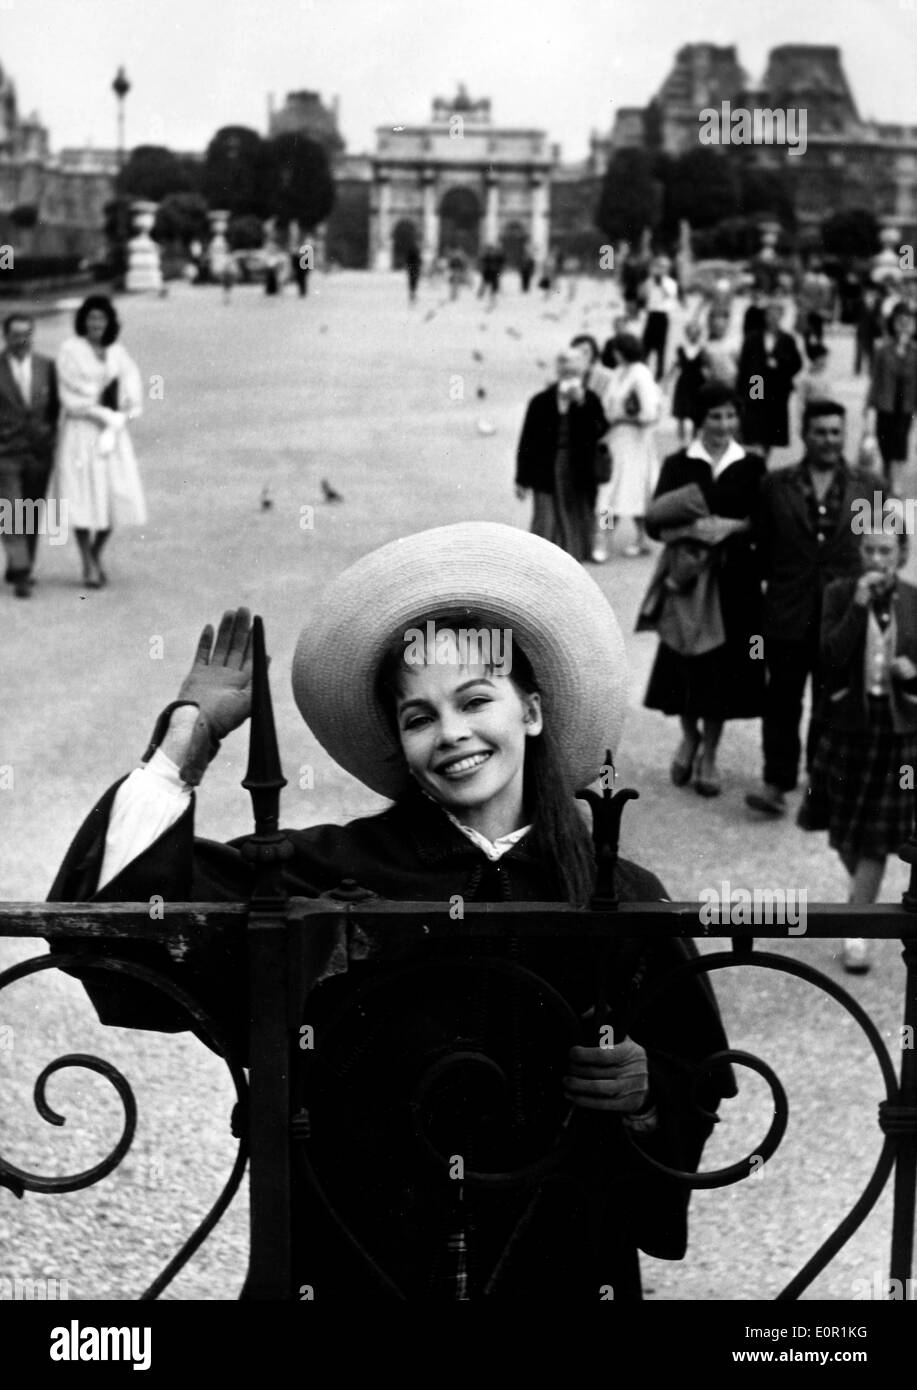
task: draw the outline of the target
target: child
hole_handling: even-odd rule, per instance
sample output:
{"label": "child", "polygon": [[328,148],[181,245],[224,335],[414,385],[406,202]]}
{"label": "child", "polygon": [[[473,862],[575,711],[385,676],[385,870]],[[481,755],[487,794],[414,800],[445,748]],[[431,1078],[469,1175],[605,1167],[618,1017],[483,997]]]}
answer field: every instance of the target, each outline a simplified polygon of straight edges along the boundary
{"label": "child", "polygon": [[681,445],[690,442],[685,422],[692,422],[696,411],[698,394],[704,383],[704,355],[701,325],[695,320],[689,320],[684,327],[684,343],[677,346],[676,363],[677,376],[673,395],[672,414],[678,422],[678,440]]}
{"label": "child", "polygon": [[[917,589],[897,575],[908,557],[903,507],[888,500],[882,513],[871,516],[860,539],[861,576],[833,581],[826,589],[821,634],[825,682],[822,709],[824,730],[813,759],[808,790],[798,817],[803,829],[829,830],[829,844],[837,851],[850,877],[849,902],[866,905],[877,900],[888,854],[896,852],[912,833],[915,793],[903,770],[917,766]],[[862,973],[869,968],[868,945],[862,938],[847,941],[841,958],[846,971]]]}
{"label": "child", "polygon": [[[294,1273],[326,1301],[434,1298],[448,1253],[460,1251],[464,1267],[456,1298],[594,1299],[603,1282],[620,1298],[640,1298],[638,1246],[666,1259],[684,1255],[687,1193],[634,1158],[621,1125],[628,1126],[663,1164],[697,1165],[719,1097],[735,1093],[728,1067],[685,1080],[697,1060],[727,1046],[709,988],[695,976],[640,1016],[637,1038],[621,1037],[612,1047],[568,1046],[551,1000],[531,972],[544,975],[582,1017],[595,1004],[596,962],[547,954],[537,940],[484,946],[475,955],[459,925],[456,946],[440,940],[435,958],[386,966],[358,951],[331,961],[305,1001],[316,1044],[298,1076],[298,1094],[310,1117],[311,1132],[298,1140]],[[286,832],[292,850],[284,868],[289,893],[315,897],[350,879],[380,897],[417,901],[589,901],[596,890],[628,900],[663,897],[658,879],[620,860],[613,884],[602,880],[574,794],[594,780],[617,738],[628,694],[623,639],[607,600],[577,562],[549,542],[502,525],[465,522],[397,540],[350,566],[315,603],[293,658],[293,694],[315,737],[341,766],[395,804],[353,822]],[[179,883],[200,899],[248,897],[251,881],[240,847],[194,840],[192,791],[220,739],[247,719],[249,615],[226,613],[215,642],[206,628],[177,705],[160,718],[147,762],[101,801],[74,842],[52,894],[141,901],[157,891],[175,901]],[[226,1028],[239,1032],[247,1015],[244,962],[201,944],[177,961],[153,946],[145,959],[203,996]],[[617,950],[610,997],[649,994],[664,972],[694,954],[677,939],[646,938]],[[86,986],[105,1023],[148,1027],[189,1026],[157,1018],[154,996],[137,999],[107,973]],[[445,1152],[496,1179],[452,1182],[440,1160]],[[531,1171],[533,1143],[552,1148],[561,1147],[545,1176]],[[520,1168],[530,1174],[523,1184],[498,1175]]]}

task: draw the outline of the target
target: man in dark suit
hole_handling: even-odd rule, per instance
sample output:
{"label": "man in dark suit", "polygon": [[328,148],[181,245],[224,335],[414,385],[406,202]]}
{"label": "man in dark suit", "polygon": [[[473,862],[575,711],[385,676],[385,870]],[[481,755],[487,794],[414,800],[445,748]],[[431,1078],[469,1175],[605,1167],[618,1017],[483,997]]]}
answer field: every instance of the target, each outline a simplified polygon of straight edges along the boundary
{"label": "man in dark suit", "polygon": [[806,410],[802,426],[806,454],[800,463],[767,476],[762,488],[756,536],[766,587],[763,636],[766,671],[765,713],[763,723],[764,787],[746,796],[748,806],[774,817],[785,813],[785,793],[796,787],[801,747],[799,733],[806,682],[811,678],[812,709],[806,746],[809,765],[819,735],[818,708],[822,679],[819,655],[822,597],[830,581],[860,573],[858,537],[853,528],[856,500],[865,498],[871,505],[877,476],[849,468],[844,459],[845,408],[836,402],[815,401]]}
{"label": "man in dark suit", "polygon": [[583,384],[583,358],[578,348],[570,348],[558,355],[558,382],[532,397],[528,405],[517,453],[516,492],[520,499],[534,493],[532,532],[554,542],[581,562],[591,557],[594,529],[594,512],[597,482],[597,445],[609,427],[598,397]]}
{"label": "man in dark suit", "polygon": [[794,337],[780,328],[782,309],[778,301],[769,301],[764,310],[764,326],[762,330],[749,332],[744,340],[739,361],[736,389],[742,404],[743,442],[752,450],[766,456],[772,447],[789,444],[789,397],[792,391],[794,379],[804,365]]}
{"label": "man in dark suit", "polygon": [[23,503],[43,503],[52,466],[59,408],[56,373],[53,361],[32,351],[33,320],[29,314],[13,313],[4,320],[4,348],[0,355],[0,503],[4,514],[3,541],[6,552],[6,581],[13,585],[16,596],[25,598],[31,594],[32,572],[38,540],[37,508]]}

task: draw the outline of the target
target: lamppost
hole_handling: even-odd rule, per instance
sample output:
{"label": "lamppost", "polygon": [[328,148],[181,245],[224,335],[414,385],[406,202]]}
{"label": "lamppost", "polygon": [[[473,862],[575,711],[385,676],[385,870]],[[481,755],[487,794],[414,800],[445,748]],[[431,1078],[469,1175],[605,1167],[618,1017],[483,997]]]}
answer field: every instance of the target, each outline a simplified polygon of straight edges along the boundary
{"label": "lamppost", "polygon": [[[131,86],[123,66],[120,66],[112,83],[112,89],[117,99],[117,176],[115,186],[116,228],[116,254],[119,261],[123,260],[125,244],[130,233],[130,215],[124,204],[125,195],[120,183],[124,165],[124,102]],[[118,270],[119,276],[123,270],[123,265],[119,265]]]}
{"label": "lamppost", "polygon": [[112,89],[116,96],[118,104],[117,111],[117,127],[118,131],[117,158],[118,173],[120,174],[123,168],[124,158],[124,101],[131,87],[123,66],[120,66],[112,84]]}

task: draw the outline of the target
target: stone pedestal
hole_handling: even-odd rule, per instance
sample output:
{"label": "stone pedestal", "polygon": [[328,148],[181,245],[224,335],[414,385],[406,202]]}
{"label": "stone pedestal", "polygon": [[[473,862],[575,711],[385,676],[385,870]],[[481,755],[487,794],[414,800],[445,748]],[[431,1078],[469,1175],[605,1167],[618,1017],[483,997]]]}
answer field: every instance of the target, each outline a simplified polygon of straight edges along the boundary
{"label": "stone pedestal", "polygon": [[211,210],[208,214],[211,231],[211,237],[206,254],[209,272],[212,279],[217,280],[221,278],[230,254],[226,234],[230,213],[225,210]]}
{"label": "stone pedestal", "polygon": [[899,227],[889,218],[885,216],[879,235],[882,249],[872,260],[872,279],[876,282],[881,282],[889,278],[899,279],[901,275],[900,250],[901,234]]}
{"label": "stone pedestal", "polygon": [[126,292],[159,292],[163,286],[159,247],[151,236],[158,204],[154,202],[136,202],[131,205],[131,215],[137,234],[129,240],[127,248],[128,262],[125,284]]}

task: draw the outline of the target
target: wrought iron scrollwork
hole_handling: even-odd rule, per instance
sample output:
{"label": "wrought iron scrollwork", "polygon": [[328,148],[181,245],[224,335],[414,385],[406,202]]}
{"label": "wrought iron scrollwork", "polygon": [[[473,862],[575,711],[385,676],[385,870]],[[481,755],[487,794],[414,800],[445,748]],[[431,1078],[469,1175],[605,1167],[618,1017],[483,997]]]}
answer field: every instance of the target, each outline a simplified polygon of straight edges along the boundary
{"label": "wrought iron scrollwork", "polygon": [[[45,1066],[35,1083],[34,1098],[37,1111],[46,1122],[62,1127],[67,1120],[49,1105],[45,1091],[51,1076],[69,1067],[83,1067],[107,1078],[118,1094],[124,1110],[123,1132],[111,1152],[100,1162],[76,1174],[51,1176],[34,1173],[14,1165],[0,1155],[0,1183],[21,1198],[26,1191],[41,1193],[62,1193],[88,1188],[108,1176],[119,1166],[130,1149],[136,1131],[137,1105],[130,1083],[114,1065],[89,1054],[77,1053],[64,1055]],[[237,1105],[243,1113],[247,1107],[248,1085],[244,1074],[222,1029],[189,993],[157,971],[133,962],[74,953],[33,958],[17,963],[0,974],[0,991],[20,980],[50,969],[75,969],[127,975],[153,987],[181,1006],[193,1019],[198,1030],[225,1061],[236,1089]],[[155,1300],[205,1241],[230,1204],[243,1178],[248,1156],[247,1136],[242,1132],[231,1173],[216,1201],[197,1227],[141,1297],[141,1301]]]}
{"label": "wrought iron scrollwork", "polygon": [[[794,976],[818,988],[843,1006],[863,1031],[878,1062],[887,1097],[879,1108],[893,1107],[899,1089],[893,1062],[877,1027],[858,1001],[836,982],[808,964],[771,952],[757,952],[745,949],[740,953],[718,952],[700,956],[676,968],[660,982],[631,1021],[636,1022],[642,1012],[682,979],[740,966],[768,969]],[[785,1091],[773,1070],[753,1054],[729,1050],[707,1059],[707,1067],[735,1061],[761,1074],[768,1083],[775,1101],[775,1115],[766,1137],[754,1155],[719,1170],[695,1173],[665,1168],[642,1149],[638,1136],[627,1135],[633,1149],[640,1155],[641,1161],[691,1188],[713,1188],[729,1185],[750,1176],[752,1156],[766,1161],[776,1152],[787,1128],[788,1110]],[[810,1259],[777,1296],[778,1301],[795,1300],[823,1270],[870,1213],[885,1185],[895,1163],[895,1150],[886,1125],[882,1125],[886,1136],[875,1167],[858,1200]]]}

